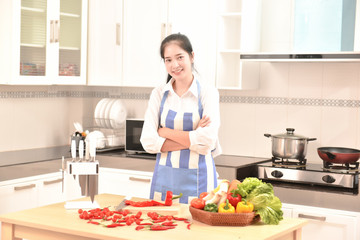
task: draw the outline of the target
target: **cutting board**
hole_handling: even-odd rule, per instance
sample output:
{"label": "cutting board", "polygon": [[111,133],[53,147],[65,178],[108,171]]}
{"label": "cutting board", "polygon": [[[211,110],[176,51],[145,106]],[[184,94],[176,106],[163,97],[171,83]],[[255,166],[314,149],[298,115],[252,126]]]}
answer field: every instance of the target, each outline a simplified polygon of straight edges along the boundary
{"label": "cutting board", "polygon": [[145,214],[149,212],[155,212],[162,215],[177,215],[180,213],[181,207],[179,203],[174,203],[170,206],[159,206],[143,207],[139,207],[127,206],[123,208],[124,210],[126,209],[132,212],[132,213],[136,213],[139,211],[140,211],[144,214],[145,212]]}

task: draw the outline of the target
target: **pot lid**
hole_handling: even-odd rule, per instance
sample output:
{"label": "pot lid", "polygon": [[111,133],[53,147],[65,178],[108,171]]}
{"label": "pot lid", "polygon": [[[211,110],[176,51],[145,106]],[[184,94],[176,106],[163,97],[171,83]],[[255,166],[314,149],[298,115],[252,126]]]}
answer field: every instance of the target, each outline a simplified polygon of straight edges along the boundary
{"label": "pot lid", "polygon": [[294,134],[295,129],[293,128],[286,128],[286,130],[287,132],[282,134],[274,135],[272,136],[275,138],[282,138],[282,139],[284,138],[298,140],[302,140],[307,139],[307,137],[300,135],[298,135]]}

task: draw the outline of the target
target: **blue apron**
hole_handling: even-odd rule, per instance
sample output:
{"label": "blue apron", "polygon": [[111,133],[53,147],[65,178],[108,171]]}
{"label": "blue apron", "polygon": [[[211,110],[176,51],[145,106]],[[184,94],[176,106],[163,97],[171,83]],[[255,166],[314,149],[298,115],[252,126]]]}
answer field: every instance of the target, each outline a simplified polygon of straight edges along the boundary
{"label": "blue apron", "polygon": [[[177,151],[171,151],[157,154],[155,167],[151,185],[150,198],[165,201],[166,191],[172,191],[174,195],[183,194],[183,196],[179,200],[180,203],[187,203],[191,201],[191,199],[198,197],[200,193],[210,191],[217,187],[217,181],[215,165],[211,153],[206,155],[202,155],[188,149],[185,149]],[[160,126],[185,131],[193,131],[202,117],[203,111],[200,96],[200,84],[196,80],[198,92],[198,111],[190,112],[175,111],[163,106],[168,95],[169,90],[164,93],[160,106]]]}

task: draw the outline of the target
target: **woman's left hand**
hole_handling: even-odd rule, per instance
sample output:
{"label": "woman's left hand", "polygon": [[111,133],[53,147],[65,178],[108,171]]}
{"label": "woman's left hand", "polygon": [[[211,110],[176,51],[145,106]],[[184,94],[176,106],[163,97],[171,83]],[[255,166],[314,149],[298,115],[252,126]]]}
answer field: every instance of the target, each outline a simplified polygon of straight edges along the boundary
{"label": "woman's left hand", "polygon": [[166,136],[168,135],[166,135],[168,132],[169,128],[164,127],[160,127],[158,130],[158,133],[160,137],[167,138]]}

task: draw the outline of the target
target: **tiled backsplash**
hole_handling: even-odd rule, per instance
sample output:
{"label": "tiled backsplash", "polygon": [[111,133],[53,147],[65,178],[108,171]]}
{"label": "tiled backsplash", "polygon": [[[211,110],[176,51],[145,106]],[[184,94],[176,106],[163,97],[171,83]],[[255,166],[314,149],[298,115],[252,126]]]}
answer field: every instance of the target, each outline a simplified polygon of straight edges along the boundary
{"label": "tiled backsplash", "polygon": [[[264,137],[264,133],[276,134],[285,132],[285,128],[290,127],[295,128],[295,133],[318,139],[308,144],[308,162],[314,162],[319,161],[316,151],[317,146],[339,146],[360,148],[360,122],[359,117],[360,95],[360,63],[261,63],[260,82],[260,89],[239,91],[231,90],[220,90],[220,105],[222,124],[219,135],[224,154],[263,157],[271,157],[271,139]],[[128,111],[128,117],[141,118],[146,110],[147,102],[151,92],[151,88],[105,87],[63,86],[1,86],[0,95],[0,116],[2,120],[2,137],[0,141],[0,151],[47,147],[68,144],[70,134],[74,131],[73,122],[78,121],[86,124],[92,117],[97,102],[104,97],[118,98],[122,99]]]}

